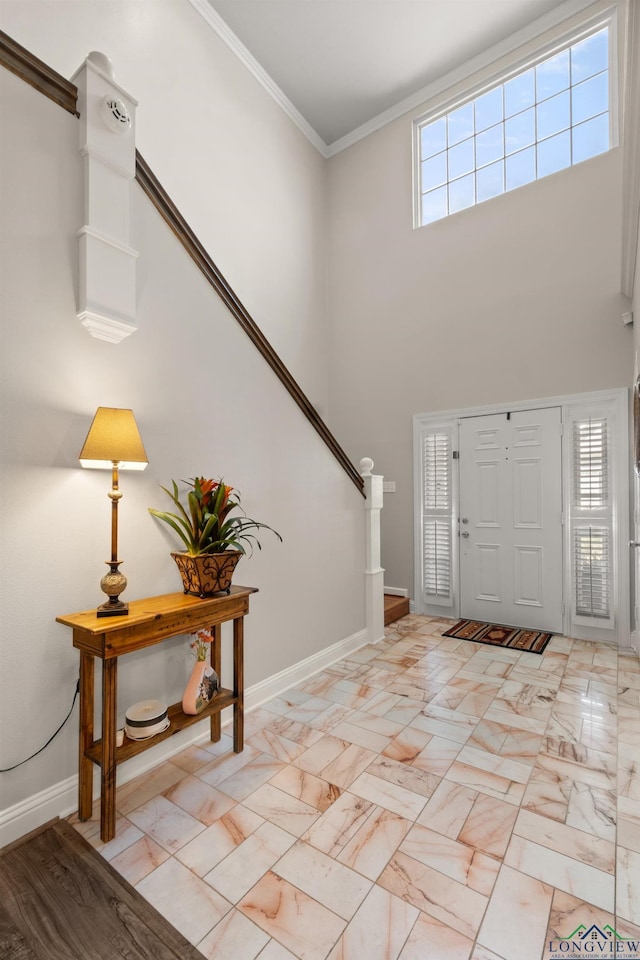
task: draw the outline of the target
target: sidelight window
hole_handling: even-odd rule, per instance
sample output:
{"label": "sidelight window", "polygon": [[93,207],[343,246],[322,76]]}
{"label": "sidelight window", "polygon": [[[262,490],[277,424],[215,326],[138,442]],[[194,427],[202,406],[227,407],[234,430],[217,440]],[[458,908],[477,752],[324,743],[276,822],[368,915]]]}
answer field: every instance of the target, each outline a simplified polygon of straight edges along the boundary
{"label": "sidelight window", "polygon": [[454,500],[453,493],[452,448],[452,432],[450,428],[436,429],[424,433],[422,440],[423,574],[423,586],[426,602],[449,606],[452,602],[452,535]]}
{"label": "sidelight window", "polygon": [[570,530],[574,615],[602,626],[613,626],[612,605],[612,579],[613,559],[612,548],[613,510],[609,492],[611,488],[610,423],[607,416],[575,418],[572,423],[571,490]]}

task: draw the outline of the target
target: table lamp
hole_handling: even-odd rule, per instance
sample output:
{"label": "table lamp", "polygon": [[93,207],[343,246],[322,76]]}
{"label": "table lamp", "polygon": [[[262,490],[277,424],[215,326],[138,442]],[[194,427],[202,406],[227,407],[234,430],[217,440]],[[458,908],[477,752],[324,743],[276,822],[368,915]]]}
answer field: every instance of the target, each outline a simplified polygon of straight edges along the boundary
{"label": "table lamp", "polygon": [[108,495],[112,502],[111,521],[111,560],[106,561],[110,568],[100,582],[101,590],[110,598],[97,609],[97,617],[128,615],[128,604],[118,598],[127,586],[126,577],[117,569],[122,562],[117,559],[118,545],[118,503],[122,495],[118,485],[120,469],[145,469],[148,461],[132,410],[106,407],[98,407],[79,457],[82,468],[112,469],[112,488]]}

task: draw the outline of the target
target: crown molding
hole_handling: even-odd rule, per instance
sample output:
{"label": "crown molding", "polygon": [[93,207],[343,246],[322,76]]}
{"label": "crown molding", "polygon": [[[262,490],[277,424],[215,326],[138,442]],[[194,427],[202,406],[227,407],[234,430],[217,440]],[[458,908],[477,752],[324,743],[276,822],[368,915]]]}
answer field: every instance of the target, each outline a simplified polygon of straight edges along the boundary
{"label": "crown molding", "polygon": [[[337,140],[327,145],[220,16],[206,0],[189,0],[192,6],[238,58],[254,77],[273,98],[324,158],[332,157],[431,99],[441,95],[452,87],[514,52],[546,31],[556,28],[565,21],[590,7],[595,7],[599,16],[610,4],[604,4],[598,0],[564,0],[555,8],[458,67],[450,71]],[[614,5],[618,5],[619,0],[615,0]]]}
{"label": "crown molding", "polygon": [[560,5],[481,53],[445,74],[339,139],[328,145],[327,156],[332,157],[426,102],[443,94],[457,84],[465,81],[476,73],[489,67],[500,59],[513,53],[545,32],[558,26],[571,17],[592,6],[599,8],[598,13],[602,13],[604,7],[593,0],[565,0]]}
{"label": "crown molding", "polygon": [[206,0],[188,0],[194,8],[241,62],[323,157],[328,158],[327,145],[288,98],[220,16]]}

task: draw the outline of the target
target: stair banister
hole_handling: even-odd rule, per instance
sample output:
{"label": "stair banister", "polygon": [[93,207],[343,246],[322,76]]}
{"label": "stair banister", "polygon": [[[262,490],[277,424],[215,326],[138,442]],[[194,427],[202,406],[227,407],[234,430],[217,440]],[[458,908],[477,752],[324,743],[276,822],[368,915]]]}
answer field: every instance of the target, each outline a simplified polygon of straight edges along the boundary
{"label": "stair banister", "polygon": [[[359,473],[251,316],[238,298],[138,151],[136,151],[136,180],[233,316],[284,386],[291,397],[356,487],[364,495],[362,478]],[[65,79],[6,34],[0,29],[0,66],[5,67],[70,113],[78,117],[78,90],[75,84]]]}

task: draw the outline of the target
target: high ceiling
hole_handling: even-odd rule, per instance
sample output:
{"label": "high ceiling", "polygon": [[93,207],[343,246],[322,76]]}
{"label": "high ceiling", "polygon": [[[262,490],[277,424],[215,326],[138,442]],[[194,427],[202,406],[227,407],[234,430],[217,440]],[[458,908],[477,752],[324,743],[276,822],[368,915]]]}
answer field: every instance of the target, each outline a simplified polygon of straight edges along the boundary
{"label": "high ceiling", "polygon": [[208,0],[211,6],[319,136],[328,146],[460,66],[545,15],[570,14],[587,5],[586,0],[399,0]]}

